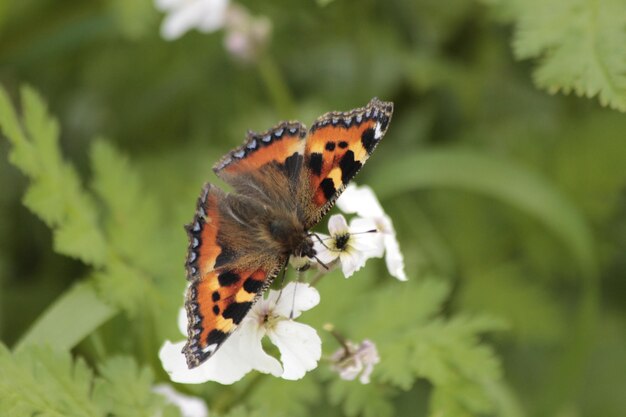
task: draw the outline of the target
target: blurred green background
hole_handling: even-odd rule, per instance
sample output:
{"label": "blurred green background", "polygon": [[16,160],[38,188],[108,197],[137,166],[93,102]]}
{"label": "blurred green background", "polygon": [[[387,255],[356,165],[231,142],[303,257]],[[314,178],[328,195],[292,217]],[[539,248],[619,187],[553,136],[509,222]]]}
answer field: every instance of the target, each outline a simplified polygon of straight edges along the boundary
{"label": "blurred green background", "polygon": [[[625,416],[626,405],[626,115],[618,110],[626,100],[626,25],[612,32],[612,14],[626,16],[623,1],[599,1],[598,31],[603,42],[617,47],[597,51],[600,60],[612,53],[606,70],[622,76],[599,87],[600,100],[545,92],[571,89],[594,96],[594,79],[572,78],[562,46],[585,35],[574,18],[545,23],[555,33],[532,26],[543,10],[533,2],[502,1],[366,0],[241,2],[253,16],[265,16],[271,24],[271,36],[244,60],[224,47],[225,29],[207,35],[194,30],[170,42],[158,35],[163,15],[148,0],[42,1],[0,2],[0,82],[19,109],[21,85],[27,84],[37,90],[60,125],[60,159],[53,161],[52,149],[40,149],[41,172],[26,176],[8,161],[13,142],[0,139],[0,340],[11,349],[50,305],[79,281],[93,286],[100,301],[70,310],[74,319],[103,302],[102,323],[64,346],[94,369],[111,355],[125,355],[152,371],[155,382],[168,380],[155,354],[165,338],[180,339],[175,324],[185,285],[183,263],[187,244],[182,225],[191,220],[197,195],[205,180],[219,183],[209,168],[224,153],[241,142],[247,129],[263,131],[283,119],[298,119],[308,125],[323,112],[364,106],[373,96],[396,103],[394,118],[384,141],[357,180],[374,188],[397,228],[410,283],[400,284],[386,274],[383,263],[374,261],[347,282],[338,273],[320,283],[322,304],[309,318],[321,333],[321,323],[331,321],[351,338],[371,337],[380,347],[382,362],[371,386],[339,382],[323,368],[295,383],[252,378],[230,388],[210,384],[177,388],[203,397],[214,412],[227,413],[238,404],[273,415],[480,415]],[[444,374],[422,368],[436,360],[409,343],[400,354],[397,334],[460,317],[490,317],[506,324],[468,331],[467,352],[480,345],[489,350],[487,362],[500,370],[489,373],[456,346],[456,339],[431,346],[450,369]],[[44,187],[54,197],[68,199],[56,218],[41,200],[24,198],[30,183],[53,177]],[[63,228],[85,208],[92,214],[64,239],[85,238],[76,248],[63,243]],[[65,338],[74,323],[57,321],[43,341]],[[368,321],[364,300],[376,300],[378,320]],[[99,250],[84,235],[89,227],[104,242]],[[419,362],[410,375],[398,376],[407,359]],[[566,0],[545,2],[574,14],[587,11],[563,6]],[[325,355],[337,348],[331,337],[323,336]],[[72,164],[77,173],[65,177],[58,165]],[[587,51],[584,43],[575,53],[584,66]],[[81,179],[70,187],[64,178]]]}

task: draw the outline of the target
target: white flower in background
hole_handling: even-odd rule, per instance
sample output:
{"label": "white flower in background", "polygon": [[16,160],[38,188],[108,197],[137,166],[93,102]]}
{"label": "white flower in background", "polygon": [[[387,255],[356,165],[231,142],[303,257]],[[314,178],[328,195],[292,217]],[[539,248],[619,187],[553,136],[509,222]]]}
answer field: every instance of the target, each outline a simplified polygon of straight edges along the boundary
{"label": "white flower in background", "polygon": [[[181,352],[185,342],[172,343],[167,340],[158,352],[163,366],[173,381],[183,383],[202,383],[210,380],[225,384],[232,384],[254,369],[258,371],[291,380],[301,379],[306,372],[316,368],[321,355],[321,341],[315,329],[310,326],[291,320],[300,316],[301,312],[311,309],[319,303],[320,298],[317,290],[304,283],[290,283],[280,291],[270,290],[267,297],[256,302],[237,330],[228,338],[216,353],[203,364],[193,369],[188,369],[184,356]],[[266,334],[280,352],[280,361],[264,352],[261,341]],[[182,308],[179,317],[179,327],[182,333],[186,335],[187,319],[185,312]]]}
{"label": "white flower in background", "polygon": [[373,370],[375,364],[380,363],[380,358],[377,351],[376,345],[371,341],[366,339],[361,344],[357,345],[349,341],[345,341],[345,346],[336,351],[331,357],[332,365],[332,369],[339,373],[340,377],[345,380],[353,380],[358,377],[362,384],[366,384],[370,382],[370,376]]}
{"label": "white flower in background", "polygon": [[372,220],[360,218],[356,218],[352,220],[349,227],[345,218],[341,215],[334,215],[329,219],[328,226],[330,236],[318,233],[320,240],[314,240],[314,247],[316,251],[318,259],[325,264],[330,266],[338,259],[341,264],[343,274],[347,278],[364,266],[367,260],[372,257],[381,257],[384,250],[381,240],[376,238],[376,225]]}
{"label": "white flower in background", "polygon": [[[371,188],[367,186],[358,187],[351,183],[345,190],[336,203],[339,209],[345,213],[355,213],[359,216],[374,222],[376,228],[381,234],[374,234],[378,239],[382,240],[387,268],[391,275],[402,281],[406,281],[407,279],[404,269],[404,259],[399,247],[392,221],[383,209]],[[382,252],[377,256],[382,257]]]}
{"label": "white flower in background", "polygon": [[152,391],[163,396],[168,404],[172,404],[178,408],[182,417],[208,417],[209,413],[206,403],[201,399],[196,397],[184,395],[178,392],[169,384],[158,384],[153,387]]}
{"label": "white flower in background", "polygon": [[164,39],[169,40],[174,40],[180,37],[188,31],[192,29],[196,29],[202,32],[207,33],[216,31],[223,27],[225,23],[229,0],[155,0],[155,5],[158,10],[168,13],[161,26],[161,34]]}
{"label": "white flower in background", "polygon": [[226,20],[226,35],[224,39],[224,47],[232,56],[244,62],[251,62],[255,60],[268,42],[271,31],[271,21],[266,17],[253,17],[246,8],[236,4],[232,4],[228,10]]}

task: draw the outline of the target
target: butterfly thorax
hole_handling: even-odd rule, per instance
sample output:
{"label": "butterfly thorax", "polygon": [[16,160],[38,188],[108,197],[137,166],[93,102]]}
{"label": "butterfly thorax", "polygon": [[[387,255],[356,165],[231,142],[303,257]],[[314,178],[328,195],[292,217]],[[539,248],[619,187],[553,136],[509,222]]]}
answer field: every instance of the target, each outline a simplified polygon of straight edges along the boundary
{"label": "butterfly thorax", "polygon": [[287,256],[294,254],[299,257],[307,257],[312,258],[315,254],[313,247],[313,242],[300,223],[295,218],[283,217],[279,217],[270,221],[268,226],[271,237],[282,249],[282,253]]}

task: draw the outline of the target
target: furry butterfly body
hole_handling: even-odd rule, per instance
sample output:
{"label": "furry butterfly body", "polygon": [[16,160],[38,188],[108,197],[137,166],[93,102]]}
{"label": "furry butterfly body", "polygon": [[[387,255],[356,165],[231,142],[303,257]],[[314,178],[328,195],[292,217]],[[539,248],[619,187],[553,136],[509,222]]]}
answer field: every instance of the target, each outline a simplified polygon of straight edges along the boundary
{"label": "furry butterfly body", "polygon": [[188,318],[188,341],[183,349],[189,368],[198,366],[213,354],[242,321],[254,303],[286,264],[291,255],[312,258],[316,256],[310,231],[330,209],[347,184],[362,167],[386,132],[393,112],[393,104],[374,98],[367,106],[346,112],[329,112],[316,120],[309,131],[300,122],[284,122],[263,133],[249,132],[244,144],[225,155],[213,168],[214,172],[233,187],[234,192],[228,194],[210,184],[206,184],[197,203],[196,213],[191,224],[186,226],[190,241],[186,265],[189,283],[185,305]]}

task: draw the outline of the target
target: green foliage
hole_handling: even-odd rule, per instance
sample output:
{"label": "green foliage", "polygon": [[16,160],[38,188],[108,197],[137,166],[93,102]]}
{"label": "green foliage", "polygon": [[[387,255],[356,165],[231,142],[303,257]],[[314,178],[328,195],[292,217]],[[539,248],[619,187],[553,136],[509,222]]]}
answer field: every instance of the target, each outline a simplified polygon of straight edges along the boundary
{"label": "green foliage", "polygon": [[5,346],[0,345],[0,398],[0,411],[7,415],[40,415],[48,417],[56,416],[81,417],[85,416],[94,417],[103,415],[102,410],[91,401],[91,386],[93,374],[81,358],[73,363],[69,353],[55,353],[51,350],[40,348],[33,348],[25,349],[18,353],[11,354]]}
{"label": "green foliage", "polygon": [[387,387],[370,384],[364,385],[354,382],[335,380],[328,386],[329,396],[329,401],[333,404],[340,405],[345,415],[349,417],[359,416],[368,417],[386,417],[394,415],[394,411],[391,399],[392,390]]}
{"label": "green foliage", "polygon": [[534,58],[539,62],[533,77],[537,84],[552,93],[559,91],[567,93],[574,92],[580,96],[592,97],[597,96],[602,105],[626,112],[626,30],[623,17],[626,13],[626,5],[620,0],[587,1],[583,0],[524,1],[512,0],[498,0],[488,2],[497,4],[516,24],[514,44],[515,55],[520,59]]}
{"label": "green foliage", "polygon": [[54,230],[54,249],[63,254],[80,259],[87,263],[97,266],[103,265],[106,258],[106,243],[99,227],[93,200],[83,189],[74,167],[63,160],[58,144],[59,136],[59,125],[48,113],[43,101],[32,89],[25,87],[21,92],[24,118],[19,119],[5,91],[0,89],[0,125],[13,146],[9,156],[12,163],[23,171],[32,181],[24,198],[24,204]]}
{"label": "green foliage", "polygon": [[[76,285],[53,303],[46,310],[16,345],[16,349],[29,345],[43,344],[62,351],[70,349],[86,337],[115,314],[116,310],[100,300],[91,285],[84,282]],[[69,327],[67,323],[73,323]]]}
{"label": "green foliage", "polygon": [[311,415],[309,410],[322,399],[320,386],[314,378],[306,378],[296,383],[269,377],[265,377],[264,379],[245,401],[250,409],[261,412],[262,415],[272,415],[283,414],[286,416],[304,416]]}
{"label": "green foliage", "polygon": [[[369,308],[361,314],[360,320],[368,325],[368,329],[357,326],[353,331],[372,335],[379,344],[379,349],[382,360],[376,371],[382,381],[404,390],[410,389],[417,378],[426,378],[434,387],[430,415],[471,415],[494,412],[493,405],[484,387],[487,382],[494,384],[500,380],[500,364],[492,349],[479,342],[481,333],[503,329],[502,321],[487,317],[471,317],[459,316],[448,320],[435,318],[448,294],[449,288],[443,281],[429,279],[402,289],[389,285],[368,301]],[[389,308],[389,300],[393,300],[395,319],[390,322],[385,313]],[[382,318],[386,318],[386,322],[382,324]],[[400,290],[402,295],[395,294]]]}
{"label": "green foliage", "polygon": [[0,344],[0,412],[4,415],[39,415],[47,417],[102,417],[109,416],[122,417],[141,416],[152,417],[165,407],[163,399],[150,391],[154,380],[149,369],[139,369],[132,358],[110,358],[100,366],[100,376],[95,376],[82,359],[73,361],[69,353],[41,347],[29,347],[12,354],[4,345]]}
{"label": "green foliage", "polygon": [[100,376],[95,382],[93,392],[93,399],[102,409],[107,410],[113,415],[121,417],[155,417],[163,406],[163,399],[151,391],[154,380],[151,370],[147,368],[140,368],[132,358],[126,357],[111,357],[98,368]]}

